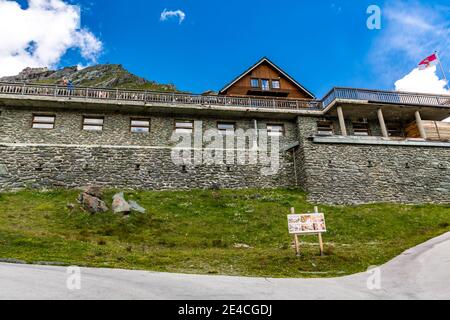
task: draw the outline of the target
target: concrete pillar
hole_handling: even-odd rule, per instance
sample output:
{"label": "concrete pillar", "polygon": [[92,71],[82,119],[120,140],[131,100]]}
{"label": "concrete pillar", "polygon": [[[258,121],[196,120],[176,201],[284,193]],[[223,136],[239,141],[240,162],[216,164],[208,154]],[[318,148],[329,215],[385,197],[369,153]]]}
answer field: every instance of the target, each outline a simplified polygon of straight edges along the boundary
{"label": "concrete pillar", "polygon": [[381,108],[379,108],[377,112],[378,113],[378,117],[380,124],[382,134],[384,138],[389,138],[389,136],[388,132],[384,118],[384,116]]}
{"label": "concrete pillar", "polygon": [[420,135],[422,139],[427,139],[426,131],[425,130],[423,125],[421,116],[419,111],[416,111],[415,114],[417,127],[418,127]]}
{"label": "concrete pillar", "polygon": [[343,136],[348,136],[347,131],[344,116],[344,114],[342,108],[343,107],[338,106],[337,109],[337,113],[338,115],[341,132],[342,137]]}

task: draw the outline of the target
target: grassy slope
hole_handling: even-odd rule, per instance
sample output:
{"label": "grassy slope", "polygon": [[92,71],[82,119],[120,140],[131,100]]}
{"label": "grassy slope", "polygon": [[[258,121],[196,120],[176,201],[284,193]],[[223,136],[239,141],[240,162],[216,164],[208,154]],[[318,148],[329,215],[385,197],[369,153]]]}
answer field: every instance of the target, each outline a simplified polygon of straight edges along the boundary
{"label": "grassy slope", "polygon": [[[450,206],[425,205],[421,206],[390,205],[382,204],[353,207],[320,207],[326,213],[329,232],[324,237],[326,244],[326,257],[319,257],[315,236],[303,237],[303,254],[301,258],[296,258],[291,247],[292,238],[288,235],[286,217],[292,205],[299,211],[310,211],[313,206],[305,201],[305,195],[299,191],[287,190],[255,190],[235,191],[223,190],[218,191],[142,192],[128,193],[129,197],[137,200],[148,209],[148,214],[134,214],[128,219],[109,213],[92,216],[77,208],[71,212],[65,207],[68,202],[75,202],[78,191],[52,191],[43,193],[28,191],[0,195],[0,258],[15,258],[29,262],[44,261],[55,261],[73,265],[138,269],[173,272],[284,277],[335,276],[364,271],[368,266],[382,264],[409,248],[450,230]],[[252,245],[253,249],[236,249],[232,246],[237,243]],[[108,191],[109,200],[114,191]]]}
{"label": "grassy slope", "polygon": [[[104,87],[102,84],[111,80],[112,79],[120,79],[123,83],[113,88],[121,89],[140,90],[178,92],[175,86],[171,84],[160,84],[154,81],[148,81],[145,83],[140,83],[142,79],[132,74],[119,65],[102,65],[98,66],[93,66],[80,71],[73,75],[77,80],[80,77],[85,80],[75,86],[90,87]],[[32,83],[50,85],[61,84],[62,78],[53,78],[37,80],[33,80]],[[103,69],[96,72],[102,72],[102,76],[90,79],[90,77],[86,75],[86,72],[93,70],[98,67]]]}
{"label": "grassy slope", "polygon": [[[154,82],[149,82],[144,84],[140,84],[129,82],[113,88],[116,89],[121,89],[140,90],[144,90],[162,92],[179,92],[174,86],[161,84]],[[79,86],[86,87],[97,87],[99,83],[109,80],[110,76],[106,76],[95,80],[82,82]],[[48,79],[44,80],[38,80],[32,82],[36,84],[51,85],[60,84],[60,80]]]}

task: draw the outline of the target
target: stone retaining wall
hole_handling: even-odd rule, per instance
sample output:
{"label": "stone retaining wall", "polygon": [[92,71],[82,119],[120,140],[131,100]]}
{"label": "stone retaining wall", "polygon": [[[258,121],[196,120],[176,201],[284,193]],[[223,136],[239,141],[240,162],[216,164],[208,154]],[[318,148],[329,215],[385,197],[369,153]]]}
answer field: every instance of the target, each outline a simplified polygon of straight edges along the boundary
{"label": "stone retaining wall", "polygon": [[23,188],[75,188],[82,187],[92,184],[114,188],[130,188],[160,190],[165,189],[185,189],[218,187],[225,188],[266,188],[295,187],[295,181],[292,154],[282,153],[280,161],[280,168],[277,174],[266,176],[261,174],[261,169],[268,166],[263,164],[251,165],[238,165],[234,164],[214,165],[205,164],[197,165],[176,165],[172,160],[170,148],[113,146],[94,147],[88,146],[10,145],[0,144],[0,190],[5,190]]}
{"label": "stone retaining wall", "polygon": [[[151,133],[142,135],[129,133],[130,114],[106,114],[105,129],[101,134],[81,131],[82,112],[57,112],[55,130],[31,130],[32,111],[3,108],[0,117],[0,190],[5,190],[29,187],[34,188],[73,188],[94,184],[115,188],[160,189],[227,188],[260,188],[301,187],[309,193],[309,199],[316,202],[336,204],[351,204],[379,202],[426,203],[450,203],[450,147],[354,144],[344,143],[316,143],[311,139],[317,132],[317,117],[298,117],[297,122],[283,121],[286,132],[280,143],[285,147],[299,141],[294,153],[281,151],[280,168],[276,174],[266,176],[260,173],[265,164],[251,165],[241,165],[233,163],[219,165],[197,164],[176,165],[171,159],[172,145],[170,139],[174,122],[179,117],[156,115],[151,116]],[[203,129],[215,128],[220,119],[201,117]],[[235,119],[236,128],[251,129],[254,123],[249,119]],[[263,129],[270,120],[259,120],[259,127]]]}
{"label": "stone retaining wall", "polygon": [[450,147],[427,147],[376,145],[333,144],[314,143],[308,138],[314,135],[316,131],[316,120],[312,118],[299,118],[298,126],[302,140],[301,149],[298,150],[298,171],[302,172],[304,188],[308,191],[310,200],[317,202],[337,204],[352,204],[378,202],[422,203],[450,203]]}

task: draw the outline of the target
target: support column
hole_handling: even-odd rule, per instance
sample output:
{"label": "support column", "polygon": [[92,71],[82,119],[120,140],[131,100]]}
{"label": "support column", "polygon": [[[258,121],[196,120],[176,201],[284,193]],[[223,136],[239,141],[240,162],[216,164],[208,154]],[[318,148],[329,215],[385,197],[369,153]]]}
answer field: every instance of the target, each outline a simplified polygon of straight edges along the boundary
{"label": "support column", "polygon": [[343,136],[348,136],[347,131],[344,116],[344,114],[341,106],[338,106],[337,109],[337,113],[338,115],[341,132],[342,137]]}
{"label": "support column", "polygon": [[388,132],[384,118],[384,116],[381,108],[379,108],[377,112],[382,134],[384,138],[389,138],[389,136]]}
{"label": "support column", "polygon": [[415,114],[417,127],[418,127],[420,135],[422,139],[427,139],[426,131],[425,131],[422,120],[421,116],[419,111],[416,111]]}

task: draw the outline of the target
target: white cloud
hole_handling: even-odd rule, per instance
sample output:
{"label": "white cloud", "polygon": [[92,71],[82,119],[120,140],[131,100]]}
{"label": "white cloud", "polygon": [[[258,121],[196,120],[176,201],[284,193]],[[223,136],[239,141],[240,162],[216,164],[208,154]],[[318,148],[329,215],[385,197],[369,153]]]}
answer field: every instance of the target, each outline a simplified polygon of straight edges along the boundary
{"label": "white cloud", "polygon": [[179,22],[180,25],[185,19],[186,17],[186,14],[182,11],[181,10],[169,11],[167,9],[163,9],[165,10],[161,13],[160,19],[161,21],[165,21],[169,19],[170,18],[177,18],[178,16]]}
{"label": "white cloud", "polygon": [[[420,3],[416,1],[389,1],[382,11],[383,27],[379,32],[371,50],[370,59],[379,78],[381,83],[388,84],[392,84],[404,74],[406,70],[411,70],[423,59],[430,55],[436,50],[440,51],[444,62],[450,62],[450,54],[446,57],[443,53],[450,53],[450,23],[447,18],[450,13],[450,7],[440,6],[436,6],[426,3]],[[413,74],[420,77],[425,74],[415,73]]]}
{"label": "white cloud", "polygon": [[22,9],[16,1],[0,0],[0,76],[14,75],[27,67],[55,67],[66,52],[72,48],[79,49],[83,59],[94,63],[102,49],[102,43],[88,30],[80,27],[80,7],[69,4],[61,0],[28,0],[28,8]]}
{"label": "white cloud", "polygon": [[395,87],[397,91],[405,91],[426,93],[437,94],[450,94],[446,87],[447,83],[445,80],[440,79],[437,73],[437,66],[433,66],[424,70],[420,70],[416,68],[403,78],[395,82]]}

